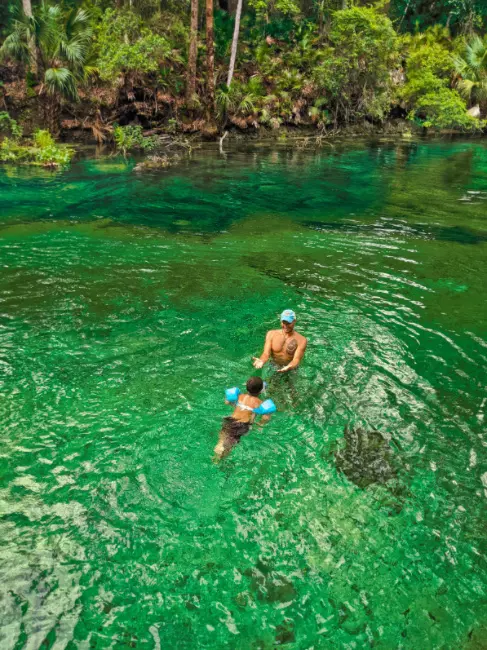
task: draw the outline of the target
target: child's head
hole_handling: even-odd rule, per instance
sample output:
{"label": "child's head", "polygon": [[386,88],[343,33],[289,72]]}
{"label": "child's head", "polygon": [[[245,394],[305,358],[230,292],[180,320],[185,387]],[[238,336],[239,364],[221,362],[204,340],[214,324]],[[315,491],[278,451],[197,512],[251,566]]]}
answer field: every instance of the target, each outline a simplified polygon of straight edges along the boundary
{"label": "child's head", "polygon": [[248,379],[246,383],[246,388],[248,393],[252,396],[258,396],[263,389],[264,388],[264,384],[263,380],[259,377],[254,376]]}

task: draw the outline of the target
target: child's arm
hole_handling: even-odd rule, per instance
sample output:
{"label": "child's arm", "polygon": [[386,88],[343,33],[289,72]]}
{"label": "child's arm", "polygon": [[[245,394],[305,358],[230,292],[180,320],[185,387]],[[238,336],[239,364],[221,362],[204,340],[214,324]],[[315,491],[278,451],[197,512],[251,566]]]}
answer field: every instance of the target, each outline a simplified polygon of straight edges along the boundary
{"label": "child's arm", "polygon": [[263,415],[260,420],[255,424],[259,427],[262,428],[266,423],[270,421],[271,417],[271,415]]}

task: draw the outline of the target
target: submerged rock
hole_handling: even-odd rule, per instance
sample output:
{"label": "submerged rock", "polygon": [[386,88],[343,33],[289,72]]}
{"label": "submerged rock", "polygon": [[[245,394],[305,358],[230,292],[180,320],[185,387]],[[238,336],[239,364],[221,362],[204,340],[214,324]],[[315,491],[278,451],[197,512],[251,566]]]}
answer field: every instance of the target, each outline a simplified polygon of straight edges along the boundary
{"label": "submerged rock", "polygon": [[367,431],[361,428],[351,428],[345,427],[344,432],[345,446],[334,454],[337,469],[345,474],[347,478],[360,488],[364,488],[372,484],[384,484],[397,476],[392,457],[392,451],[388,442],[377,430]]}
{"label": "submerged rock", "polygon": [[155,170],[164,169],[173,165],[179,160],[179,156],[175,155],[171,157],[165,155],[160,156],[151,156],[146,160],[137,164],[134,168],[133,172],[137,172],[149,170]]}

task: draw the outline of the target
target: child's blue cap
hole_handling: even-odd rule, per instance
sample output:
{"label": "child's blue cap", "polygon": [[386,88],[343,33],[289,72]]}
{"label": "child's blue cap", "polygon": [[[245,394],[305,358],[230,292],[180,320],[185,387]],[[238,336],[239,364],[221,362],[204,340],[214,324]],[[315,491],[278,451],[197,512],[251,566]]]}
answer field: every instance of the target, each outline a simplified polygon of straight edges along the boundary
{"label": "child's blue cap", "polygon": [[293,323],[296,318],[295,312],[293,310],[287,309],[282,312],[280,318],[281,321],[285,321],[289,323]]}

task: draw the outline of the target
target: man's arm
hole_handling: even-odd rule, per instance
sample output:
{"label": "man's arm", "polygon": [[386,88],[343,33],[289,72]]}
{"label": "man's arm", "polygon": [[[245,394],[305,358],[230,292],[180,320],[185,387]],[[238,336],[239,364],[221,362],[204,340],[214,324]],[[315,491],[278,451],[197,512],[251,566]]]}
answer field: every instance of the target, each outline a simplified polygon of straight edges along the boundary
{"label": "man's arm", "polygon": [[267,361],[268,361],[271,354],[272,348],[272,342],[273,332],[271,329],[266,335],[265,343],[263,352],[260,357],[253,357],[253,363],[254,367],[258,369],[262,368]]}
{"label": "man's arm", "polygon": [[291,362],[282,368],[276,371],[279,372],[286,372],[298,366],[302,359],[304,355],[307,345],[307,340],[305,337],[302,342],[299,343],[293,358]]}

